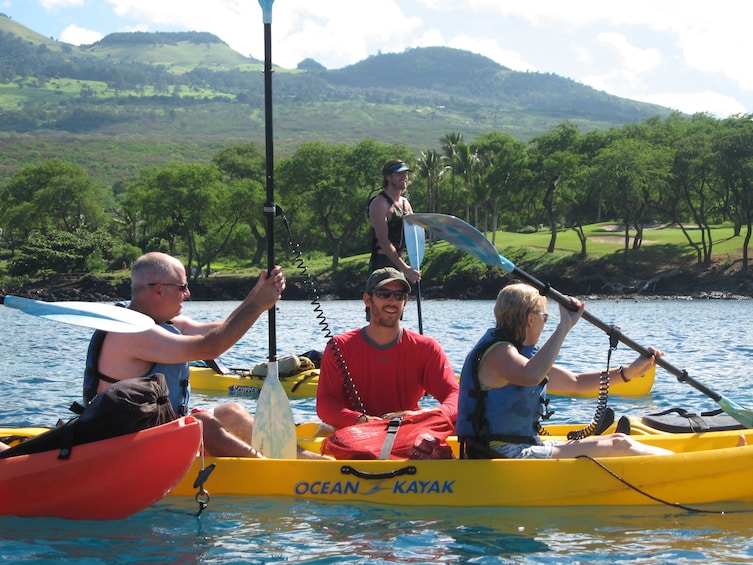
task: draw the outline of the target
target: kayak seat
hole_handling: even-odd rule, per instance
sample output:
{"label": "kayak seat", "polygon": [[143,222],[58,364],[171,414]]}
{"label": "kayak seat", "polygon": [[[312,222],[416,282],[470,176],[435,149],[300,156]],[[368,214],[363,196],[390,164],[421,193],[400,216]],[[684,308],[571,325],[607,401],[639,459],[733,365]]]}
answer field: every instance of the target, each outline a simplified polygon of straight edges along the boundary
{"label": "kayak seat", "polygon": [[642,423],[661,431],[673,433],[693,433],[713,431],[724,431],[745,429],[742,424],[720,410],[716,410],[697,414],[681,408],[672,408],[661,412],[642,417]]}

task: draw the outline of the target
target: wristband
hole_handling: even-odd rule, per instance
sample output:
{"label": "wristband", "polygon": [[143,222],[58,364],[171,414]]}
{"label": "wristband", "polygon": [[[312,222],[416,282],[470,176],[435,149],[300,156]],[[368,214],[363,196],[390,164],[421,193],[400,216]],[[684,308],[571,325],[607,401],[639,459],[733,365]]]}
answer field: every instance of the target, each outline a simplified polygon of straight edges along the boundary
{"label": "wristband", "polygon": [[618,369],[619,374],[624,382],[628,382],[632,379],[628,379],[625,374],[624,367],[621,365]]}

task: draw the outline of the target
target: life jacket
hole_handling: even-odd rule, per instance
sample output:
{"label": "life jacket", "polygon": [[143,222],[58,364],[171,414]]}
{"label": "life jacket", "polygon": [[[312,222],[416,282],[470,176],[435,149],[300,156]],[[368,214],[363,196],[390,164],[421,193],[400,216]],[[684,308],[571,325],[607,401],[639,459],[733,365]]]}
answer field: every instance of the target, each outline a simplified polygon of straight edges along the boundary
{"label": "life jacket", "polygon": [[495,344],[502,341],[513,343],[520,352],[530,359],[537,351],[536,347],[523,346],[506,337],[496,327],[488,330],[467,356],[461,372],[459,399],[459,413],[456,425],[457,434],[461,441],[475,447],[488,448],[489,441],[499,441],[534,444],[540,429],[540,418],[549,418],[552,413],[547,408],[546,389],[548,378],[534,386],[524,386],[509,384],[502,387],[489,390],[482,390],[478,375],[478,368],[486,352]]}
{"label": "life jacket", "polygon": [[[156,363],[147,374],[160,373],[164,375],[169,392],[169,399],[175,413],[179,416],[187,414],[190,396],[189,373],[188,363],[166,364]],[[107,333],[101,330],[96,330],[90,342],[88,351],[84,376],[83,391],[84,406],[88,405],[96,395],[100,380],[115,384],[120,381],[101,373],[98,368],[102,345]],[[167,330],[177,334],[181,333],[173,324],[165,322],[159,325]]]}
{"label": "life jacket", "polygon": [[[388,233],[388,239],[395,247],[399,254],[404,252],[406,247],[405,243],[403,227],[403,217],[406,213],[404,209],[397,205],[391,197],[386,192],[382,191],[369,201],[369,208],[374,198],[383,197],[389,202],[393,212],[392,217],[387,221]],[[370,230],[372,242],[371,250],[372,256],[380,252],[375,231],[372,226]]]}
{"label": "life jacket", "polygon": [[[1,452],[0,459],[22,455],[26,455],[59,449],[58,459],[69,459],[74,446],[132,433],[174,420],[176,416],[168,398],[168,389],[163,374],[153,374],[145,377],[125,379],[117,382],[95,396],[93,400],[81,409],[80,415],[45,432]],[[71,407],[72,412],[80,411]]]}
{"label": "life jacket", "polygon": [[322,454],[345,460],[401,459],[454,459],[450,446],[446,442],[446,438],[455,430],[452,421],[439,410],[431,410],[394,418],[390,420],[373,420],[341,428],[325,439],[321,448]]}

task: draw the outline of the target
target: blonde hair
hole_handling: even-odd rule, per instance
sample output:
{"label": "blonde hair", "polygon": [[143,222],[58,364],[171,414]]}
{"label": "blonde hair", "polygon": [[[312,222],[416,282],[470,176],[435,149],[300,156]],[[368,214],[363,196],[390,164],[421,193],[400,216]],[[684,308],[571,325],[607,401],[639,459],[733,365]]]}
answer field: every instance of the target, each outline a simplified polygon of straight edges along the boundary
{"label": "blonde hair", "polygon": [[533,312],[546,310],[546,298],[539,293],[534,287],[521,283],[513,283],[500,290],[497,297],[494,309],[496,324],[503,334],[521,344],[525,339],[528,314]]}

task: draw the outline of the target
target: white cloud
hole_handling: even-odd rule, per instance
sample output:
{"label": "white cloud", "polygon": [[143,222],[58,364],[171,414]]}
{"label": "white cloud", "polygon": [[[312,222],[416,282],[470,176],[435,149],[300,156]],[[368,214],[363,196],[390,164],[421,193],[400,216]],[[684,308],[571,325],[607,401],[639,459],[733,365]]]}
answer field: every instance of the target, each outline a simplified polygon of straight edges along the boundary
{"label": "white cloud", "polygon": [[84,6],[85,0],[41,0],[40,3],[42,7],[48,10],[63,8]]}
{"label": "white cloud", "polygon": [[[309,0],[287,0],[273,5],[272,25],[273,47],[273,63],[286,67],[294,67],[304,58],[313,58],[330,68],[337,68],[357,62],[378,51],[399,52],[412,45],[420,31],[421,19],[406,17],[395,0],[382,0],[368,3],[350,0],[328,0],[324,2],[313,2]],[[219,36],[234,49],[245,55],[263,58],[263,25],[261,8],[257,2],[234,0],[216,0],[210,3],[188,0],[108,0],[117,15],[135,21],[147,21],[151,30],[184,29],[207,31]]]}
{"label": "white cloud", "polygon": [[72,23],[61,32],[60,40],[71,45],[88,45],[96,42],[103,38],[103,34],[99,32],[82,28]]}
{"label": "white cloud", "polygon": [[[450,41],[442,44],[458,49],[469,51],[483,55],[510,69],[518,71],[537,71],[536,66],[531,63],[521,54],[513,50],[503,48],[496,39],[479,37],[474,37],[466,35],[458,35]],[[439,43],[433,43],[430,45],[443,45]]]}
{"label": "white cloud", "polygon": [[[621,96],[639,99],[638,96],[645,96],[650,89],[648,80],[663,62],[663,57],[660,51],[654,48],[640,49],[631,44],[624,35],[612,32],[598,34],[598,40],[601,45],[605,46],[612,52],[616,53],[617,57],[613,64],[603,72],[581,77],[583,82],[597,89]],[[585,57],[590,59],[590,55],[586,52]]]}
{"label": "white cloud", "polygon": [[699,113],[707,113],[719,118],[726,118],[732,115],[748,113],[742,103],[735,99],[716,92],[704,91],[695,93],[681,92],[659,92],[645,95],[637,100],[657,104],[690,114]]}
{"label": "white cloud", "polygon": [[623,67],[633,72],[640,73],[650,72],[657,68],[662,62],[662,53],[657,49],[653,48],[643,49],[633,46],[623,34],[612,32],[608,32],[599,34],[598,38],[600,42],[612,48],[618,53]]}

